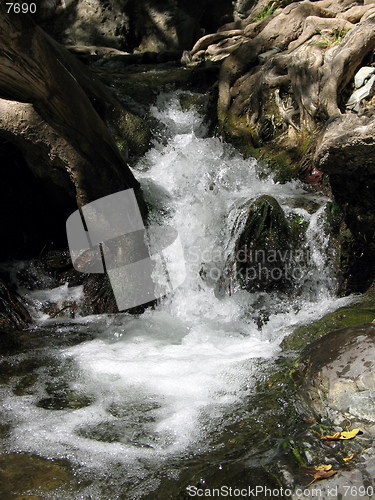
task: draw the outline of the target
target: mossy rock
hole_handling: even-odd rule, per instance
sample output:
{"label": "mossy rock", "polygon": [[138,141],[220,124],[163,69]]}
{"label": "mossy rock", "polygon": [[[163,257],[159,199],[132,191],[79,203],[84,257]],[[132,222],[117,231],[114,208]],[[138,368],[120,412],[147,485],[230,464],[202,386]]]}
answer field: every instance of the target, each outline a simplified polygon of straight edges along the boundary
{"label": "mossy rock", "polygon": [[246,117],[235,117],[231,115],[223,121],[221,121],[221,131],[227,141],[231,143],[242,153],[245,158],[253,157],[257,160],[259,164],[267,173],[271,174],[275,182],[284,183],[299,178],[303,170],[301,164],[293,159],[287,151],[274,150],[271,146],[259,146],[259,137],[254,127],[248,123]]}
{"label": "mossy rock", "polygon": [[245,228],[240,238],[247,241],[251,239],[264,242],[270,238],[280,237],[284,245],[288,241],[289,229],[287,221],[283,210],[276,199],[269,195],[263,195],[259,197],[249,205],[248,217],[246,223]]}
{"label": "mossy rock", "polygon": [[354,303],[327,314],[322,318],[307,325],[300,326],[287,337],[283,340],[282,345],[283,349],[298,350],[303,348],[308,344],[318,339],[327,333],[331,331],[353,326],[364,323],[371,323],[375,318],[375,287],[373,287],[355,301]]}
{"label": "mossy rock", "polygon": [[263,195],[242,208],[248,208],[248,216],[242,233],[238,239],[235,246],[237,278],[242,287],[249,291],[286,291],[294,289],[294,285],[290,271],[295,265],[293,258],[294,253],[301,249],[307,225],[305,221],[296,215],[285,216],[284,211],[275,198],[268,195]]}
{"label": "mossy rock", "polygon": [[124,159],[132,158],[132,157],[136,158],[144,154],[149,149],[151,138],[151,127],[148,120],[129,111],[124,109],[118,109],[115,114],[114,112],[109,121],[109,125],[114,135],[116,144]]}
{"label": "mossy rock", "polygon": [[208,96],[204,94],[189,92],[180,92],[178,96],[182,111],[188,111],[194,109],[198,111],[203,113],[206,111],[208,104]]}
{"label": "mossy rock", "polygon": [[2,499],[13,498],[17,495],[26,495],[18,498],[33,498],[29,496],[30,491],[41,493],[41,497],[35,496],[34,498],[46,498],[46,493],[55,491],[57,488],[73,486],[77,482],[69,462],[62,460],[49,460],[35,455],[23,453],[0,454],[0,495]]}

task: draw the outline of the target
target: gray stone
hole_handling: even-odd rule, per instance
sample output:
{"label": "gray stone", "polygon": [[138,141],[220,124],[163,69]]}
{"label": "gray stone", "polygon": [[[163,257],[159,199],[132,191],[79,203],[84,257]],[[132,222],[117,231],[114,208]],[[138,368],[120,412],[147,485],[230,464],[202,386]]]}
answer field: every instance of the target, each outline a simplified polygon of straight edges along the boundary
{"label": "gray stone", "polygon": [[375,67],[364,66],[358,71],[354,77],[354,84],[356,89],[358,89],[364,85],[371,75],[375,73]]}
{"label": "gray stone", "polygon": [[315,483],[305,488],[300,486],[298,493],[302,490],[302,494],[293,493],[292,500],[303,500],[307,498],[325,500],[331,499],[360,500],[372,500],[374,491],[374,482],[370,473],[373,468],[361,467],[360,468],[347,471],[340,471],[332,477],[321,482]]}
{"label": "gray stone", "polygon": [[363,99],[370,97],[375,93],[375,75],[370,78],[366,84],[354,92],[350,97],[346,105],[347,108],[358,112],[360,108],[360,104]]}
{"label": "gray stone", "polygon": [[331,332],[307,347],[303,352],[301,357],[300,368],[304,382],[307,398],[316,412],[320,415],[330,419],[337,425],[342,425],[344,416],[353,422],[361,423],[372,433],[375,427],[367,424],[375,424],[375,391],[372,389],[375,383],[375,375],[373,370],[375,355],[375,324],[364,324]]}

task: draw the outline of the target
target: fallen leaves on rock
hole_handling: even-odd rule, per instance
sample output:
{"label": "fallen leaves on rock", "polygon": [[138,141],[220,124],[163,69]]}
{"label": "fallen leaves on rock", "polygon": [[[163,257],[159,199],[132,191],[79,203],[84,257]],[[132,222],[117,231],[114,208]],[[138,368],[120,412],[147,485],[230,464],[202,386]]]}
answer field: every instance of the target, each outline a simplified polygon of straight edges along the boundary
{"label": "fallen leaves on rock", "polygon": [[343,461],[346,462],[347,462],[353,459],[355,455],[356,454],[352,453],[350,454],[346,457],[343,458]]}
{"label": "fallen leaves on rock", "polygon": [[318,471],[328,471],[332,469],[332,465],[330,464],[322,464],[324,465],[319,465],[314,467],[315,470]]}
{"label": "fallen leaves on rock", "polygon": [[325,440],[329,441],[334,440],[339,440],[340,438],[341,433],[339,432],[334,433],[336,434],[330,435],[326,435],[321,437],[321,440]]}
{"label": "fallen leaves on rock", "polygon": [[319,480],[325,479],[331,477],[337,473],[337,471],[335,470],[319,470],[314,473],[314,475],[312,481],[305,486],[307,487]]}
{"label": "fallen leaves on rock", "polygon": [[322,435],[321,440],[333,441],[340,440],[346,440],[354,438],[357,434],[361,432],[360,429],[357,428],[350,431],[335,432],[337,433],[330,435],[323,436]]}
{"label": "fallen leaves on rock", "polygon": [[345,431],[341,432],[341,434],[340,439],[344,439],[344,440],[348,439],[352,439],[353,438],[359,433],[360,433],[360,429],[357,428],[350,431]]}

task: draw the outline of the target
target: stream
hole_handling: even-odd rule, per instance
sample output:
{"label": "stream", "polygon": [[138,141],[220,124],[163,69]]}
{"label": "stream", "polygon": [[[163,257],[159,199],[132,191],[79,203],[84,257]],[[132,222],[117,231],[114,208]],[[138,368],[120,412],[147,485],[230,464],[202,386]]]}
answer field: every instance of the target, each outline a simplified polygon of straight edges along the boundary
{"label": "stream", "polygon": [[[153,225],[168,225],[177,229],[184,249],[184,262],[176,263],[186,269],[186,282],[141,315],[121,314],[51,318],[42,311],[44,301],[62,302],[68,298],[80,301],[82,287],[61,287],[34,291],[20,289],[37,321],[28,338],[23,338],[1,359],[2,439],[3,453],[40,457],[69,468],[70,480],[62,484],[56,483],[39,498],[109,498],[179,498],[186,487],[184,472],[188,469],[204,483],[202,468],[195,465],[205,461],[207,470],[212,467],[223,475],[252,448],[255,456],[247,465],[272,461],[274,443],[248,436],[238,444],[239,428],[246,436],[243,421],[258,419],[255,406],[248,406],[254,397],[254,383],[280,353],[280,341],[298,325],[310,322],[343,305],[349,299],[337,298],[334,264],[328,235],[324,231],[324,208],[328,198],[309,191],[298,181],[277,184],[251,159],[245,159],[231,146],[218,137],[210,137],[204,115],[194,107],[182,108],[178,92],[161,94],[150,111],[158,125],[153,146],[134,168],[151,208],[149,218]],[[277,199],[286,214],[295,214],[307,225],[305,250],[309,255],[309,263],[301,271],[299,292],[292,295],[273,293],[249,293],[233,283],[229,290],[218,284],[223,268],[246,219],[243,203],[263,194],[270,195]],[[259,321],[259,310],[266,311],[267,320]],[[236,433],[232,435],[227,429],[236,424]],[[12,263],[15,270],[28,263]],[[237,478],[228,473],[233,484]],[[39,494],[37,488],[28,494]]]}

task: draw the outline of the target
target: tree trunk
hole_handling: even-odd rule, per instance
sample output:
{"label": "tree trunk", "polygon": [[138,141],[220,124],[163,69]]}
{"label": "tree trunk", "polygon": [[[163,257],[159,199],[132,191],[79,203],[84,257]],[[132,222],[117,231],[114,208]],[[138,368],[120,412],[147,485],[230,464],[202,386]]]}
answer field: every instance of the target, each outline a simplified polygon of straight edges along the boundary
{"label": "tree trunk", "polygon": [[[105,195],[127,188],[134,188],[139,197],[140,187],[118,150],[113,139],[99,114],[105,114],[106,106],[116,107],[118,103],[100,82],[64,48],[55,42],[26,15],[7,14],[5,5],[0,5],[0,94],[2,98],[32,105],[29,109],[33,122],[38,114],[45,123],[42,128],[47,128],[51,136],[51,129],[57,137],[69,144],[72,153],[70,159],[64,158],[63,163],[69,176],[79,206]],[[7,135],[7,139],[16,142],[27,157],[28,151],[27,141],[15,140],[17,127],[24,139],[29,133],[27,126],[21,131],[19,122],[15,128],[13,140],[7,132],[8,126],[2,115],[0,125],[0,135]],[[44,176],[48,178],[48,171],[53,165],[53,161],[46,161]],[[23,115],[27,125],[28,115]],[[62,148],[61,155],[66,156]],[[14,116],[16,121],[18,110]],[[51,175],[52,183],[55,176]]]}

